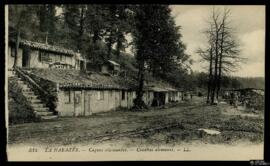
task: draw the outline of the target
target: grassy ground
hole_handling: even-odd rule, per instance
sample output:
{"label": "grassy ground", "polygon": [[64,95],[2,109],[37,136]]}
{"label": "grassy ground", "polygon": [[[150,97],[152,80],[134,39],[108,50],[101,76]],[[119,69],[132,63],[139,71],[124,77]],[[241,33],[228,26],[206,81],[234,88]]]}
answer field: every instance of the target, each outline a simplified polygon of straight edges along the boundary
{"label": "grassy ground", "polygon": [[[88,117],[77,117],[61,118],[57,121],[49,122],[33,123],[13,125],[9,127],[9,144],[15,145],[20,144],[63,145],[80,144],[84,145],[106,143],[111,143],[113,144],[120,143],[126,146],[131,146],[140,144],[149,145],[164,144],[169,145],[192,142],[196,142],[216,144],[231,144],[240,141],[248,141],[254,143],[263,143],[263,113],[250,113],[245,110],[238,110],[226,104],[222,104],[215,106],[211,106],[204,104],[203,99],[194,97],[193,101],[179,104],[171,108],[151,110],[143,112],[118,111],[99,114]],[[120,134],[123,133],[128,133],[131,131],[144,131],[144,129],[163,127],[162,126],[177,124],[177,126],[154,130],[145,130],[145,132],[138,134]],[[222,133],[215,135],[209,135],[198,128],[213,129]]]}

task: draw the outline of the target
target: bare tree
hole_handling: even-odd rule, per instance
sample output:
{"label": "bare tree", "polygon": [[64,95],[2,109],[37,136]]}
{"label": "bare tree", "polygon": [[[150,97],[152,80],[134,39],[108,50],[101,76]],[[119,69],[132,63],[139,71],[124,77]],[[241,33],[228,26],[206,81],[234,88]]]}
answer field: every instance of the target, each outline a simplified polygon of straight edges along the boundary
{"label": "bare tree", "polygon": [[230,20],[231,13],[230,9],[226,8],[224,8],[223,14],[222,18],[220,22],[221,28],[221,35],[219,43],[219,52],[218,57],[219,55],[218,67],[217,88],[216,92],[216,96],[217,100],[218,100],[221,84],[222,73],[236,71],[236,70],[240,63],[244,62],[245,59],[240,57],[239,54],[240,53],[238,41],[237,43],[236,38],[234,35],[234,30],[230,24]]}
{"label": "bare tree", "polygon": [[208,39],[208,47],[204,50],[200,49],[196,52],[201,56],[203,60],[209,61],[209,74],[208,89],[207,102],[213,104],[218,100],[218,98],[221,86],[221,82],[222,74],[229,73],[235,71],[239,65],[239,63],[243,62],[243,58],[239,57],[239,46],[234,35],[234,32],[229,20],[231,12],[228,8],[224,8],[223,12],[214,8],[213,9],[212,14],[210,19],[209,24],[208,30],[205,31],[206,36]]}

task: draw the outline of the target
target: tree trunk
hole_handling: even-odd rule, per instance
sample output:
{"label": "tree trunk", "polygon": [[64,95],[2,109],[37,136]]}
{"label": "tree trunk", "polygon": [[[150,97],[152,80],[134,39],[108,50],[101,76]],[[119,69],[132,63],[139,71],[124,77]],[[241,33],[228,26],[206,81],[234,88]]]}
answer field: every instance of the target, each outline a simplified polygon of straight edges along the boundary
{"label": "tree trunk", "polygon": [[144,79],[144,60],[140,60],[139,65],[138,79],[139,83],[136,93],[136,97],[134,101],[134,108],[136,109],[140,109],[147,108],[147,107],[143,100],[143,95]]}
{"label": "tree trunk", "polygon": [[116,50],[116,54],[119,59],[120,56],[120,50],[122,46],[121,38],[121,34],[119,34],[117,38],[117,43]]}
{"label": "tree trunk", "polygon": [[218,100],[220,88],[221,88],[221,74],[222,70],[221,72],[222,66],[222,59],[220,54],[219,66],[219,70],[217,82],[217,87],[216,96],[217,100]]}
{"label": "tree trunk", "polygon": [[117,41],[116,50],[116,54],[119,59],[121,52],[122,47],[123,49],[123,42],[125,38],[123,33],[118,30]]}
{"label": "tree trunk", "polygon": [[[78,40],[77,45],[78,43],[77,48],[80,52],[81,54],[82,52],[82,40],[84,33],[84,6],[81,6],[80,21],[79,37]],[[83,71],[86,71],[86,58],[87,57],[83,56],[84,59],[83,64]]]}
{"label": "tree trunk", "polygon": [[77,49],[81,51],[82,47],[82,39],[84,31],[84,7],[83,6],[81,7],[80,20],[79,31],[78,36]]}
{"label": "tree trunk", "polygon": [[99,37],[99,33],[98,35],[99,31],[97,30],[94,31],[93,40],[93,42],[95,45]]}
{"label": "tree trunk", "polygon": [[218,64],[218,47],[219,33],[218,29],[216,29],[216,33],[215,46],[215,60],[214,75],[214,79],[212,87],[213,87],[211,97],[211,104],[214,104],[215,99],[215,95],[217,84]]}
{"label": "tree trunk", "polygon": [[17,64],[18,55],[20,40],[20,35],[21,31],[20,28],[18,28],[16,38],[16,44],[15,48],[14,63],[13,68],[16,68]]}
{"label": "tree trunk", "polygon": [[212,79],[213,75],[212,77],[212,70],[213,56],[212,47],[210,50],[210,58],[209,71],[208,86],[207,99],[207,103],[211,102],[210,101],[210,95],[211,91]]}
{"label": "tree trunk", "polygon": [[111,57],[112,43],[113,45],[112,38],[112,32],[110,32],[109,40],[107,44],[108,50],[107,54],[107,58],[110,59]]}
{"label": "tree trunk", "polygon": [[218,76],[217,85],[217,89],[216,94],[218,100],[219,94],[219,93],[221,86],[221,79],[222,65],[223,49],[224,35],[225,29],[224,20],[223,18],[223,23],[221,37],[220,51],[219,60],[219,69]]}

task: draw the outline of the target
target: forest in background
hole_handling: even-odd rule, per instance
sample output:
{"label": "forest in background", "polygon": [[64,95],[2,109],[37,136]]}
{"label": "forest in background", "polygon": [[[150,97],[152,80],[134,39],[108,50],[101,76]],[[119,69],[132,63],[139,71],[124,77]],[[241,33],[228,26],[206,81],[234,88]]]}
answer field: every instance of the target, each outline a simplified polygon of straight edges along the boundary
{"label": "forest in background", "polygon": [[[109,59],[112,59],[121,64],[121,66],[128,74],[132,75],[142,82],[144,79],[144,75],[148,74],[156,78],[170,82],[174,86],[188,90],[207,89],[208,73],[200,72],[192,72],[191,68],[192,60],[191,56],[185,53],[186,47],[182,40],[181,27],[175,25],[169,5],[84,5],[59,5],[46,4],[42,5],[9,5],[9,38],[16,40],[19,44],[20,39],[26,39],[43,43],[60,46],[80,52],[91,63],[90,67],[94,69],[100,64]],[[249,78],[231,77],[228,75],[221,76],[221,88],[255,88],[264,89],[264,78]],[[124,52],[127,47],[132,47],[134,56]],[[132,41],[127,40],[127,35],[132,36]]]}

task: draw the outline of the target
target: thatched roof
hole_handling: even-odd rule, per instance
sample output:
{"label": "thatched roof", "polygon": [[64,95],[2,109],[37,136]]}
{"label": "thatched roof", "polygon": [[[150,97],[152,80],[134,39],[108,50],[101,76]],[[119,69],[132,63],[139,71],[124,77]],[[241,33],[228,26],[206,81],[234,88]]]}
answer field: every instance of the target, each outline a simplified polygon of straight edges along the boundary
{"label": "thatched roof", "polygon": [[[47,51],[52,52],[68,55],[73,56],[78,56],[80,53],[75,52],[72,50],[57,46],[55,46],[43,43],[36,42],[22,39],[20,41],[20,46],[29,47],[35,49]],[[14,40],[10,40],[11,43],[15,43],[15,41]]]}

